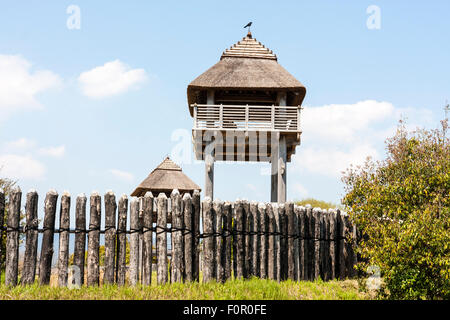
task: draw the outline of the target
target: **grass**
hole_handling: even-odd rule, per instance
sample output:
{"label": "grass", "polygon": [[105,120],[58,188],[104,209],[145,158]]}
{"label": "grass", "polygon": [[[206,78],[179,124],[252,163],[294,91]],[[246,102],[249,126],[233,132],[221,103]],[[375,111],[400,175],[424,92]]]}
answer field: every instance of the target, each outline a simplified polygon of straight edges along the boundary
{"label": "grass", "polygon": [[3,284],[0,285],[0,301],[9,299],[18,300],[108,300],[203,300],[312,300],[349,300],[370,299],[368,295],[358,290],[357,280],[332,281],[324,282],[320,280],[312,282],[294,282],[289,280],[280,283],[270,280],[253,278],[249,280],[231,280],[223,284],[214,282],[206,283],[177,283],[173,284],[144,286],[139,285],[134,287],[127,286],[119,287],[115,285],[103,285],[99,287],[88,287],[84,286],[78,289],[60,288],[53,286],[41,286],[37,284],[26,286],[8,287]]}

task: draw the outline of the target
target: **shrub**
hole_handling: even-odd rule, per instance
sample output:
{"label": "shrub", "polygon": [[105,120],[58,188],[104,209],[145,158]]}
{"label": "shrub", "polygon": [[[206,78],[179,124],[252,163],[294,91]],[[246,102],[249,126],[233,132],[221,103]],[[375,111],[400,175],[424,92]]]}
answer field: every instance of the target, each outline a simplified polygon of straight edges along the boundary
{"label": "shrub", "polygon": [[408,133],[401,121],[394,137],[387,140],[387,159],[378,162],[368,159],[364,166],[348,169],[343,178],[346,192],[343,202],[352,220],[364,236],[357,249],[363,260],[357,267],[361,270],[366,270],[369,265],[377,265],[380,269],[384,284],[378,294],[394,299],[450,299],[450,144],[447,135],[447,121],[442,121],[442,129],[429,130],[418,130]]}

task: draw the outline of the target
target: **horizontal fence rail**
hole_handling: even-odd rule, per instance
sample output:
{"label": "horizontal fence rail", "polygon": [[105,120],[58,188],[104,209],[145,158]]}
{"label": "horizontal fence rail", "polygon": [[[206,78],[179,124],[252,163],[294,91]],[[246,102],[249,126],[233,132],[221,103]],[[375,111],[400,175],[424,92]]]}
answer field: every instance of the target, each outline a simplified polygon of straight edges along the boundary
{"label": "horizontal fence rail", "polygon": [[[108,192],[102,197],[94,191],[88,199],[84,194],[77,196],[75,203],[75,228],[70,228],[71,195],[65,192],[59,199],[56,191],[52,190],[47,193],[44,202],[44,215],[41,228],[38,218],[38,193],[32,190],[26,195],[25,209],[22,213],[22,192],[18,188],[9,193],[8,200],[0,191],[0,230],[3,238],[6,234],[6,245],[1,245],[0,257],[7,257],[1,264],[5,270],[5,284],[9,286],[38,282],[42,285],[75,286],[85,285],[92,286],[109,283],[135,285],[139,283],[152,285],[152,272],[156,273],[157,285],[169,282],[211,281],[224,282],[233,278],[259,277],[281,281],[289,279],[296,281],[322,279],[326,281],[337,278],[342,279],[355,276],[356,255],[355,251],[356,229],[350,222],[348,216],[339,211],[297,206],[290,202],[284,204],[251,202],[244,200],[225,202],[206,198],[201,201],[199,192],[181,194],[175,189],[169,198],[161,192],[156,198],[149,192],[141,198],[123,196],[116,200],[114,193]],[[19,262],[19,245],[22,238],[25,248],[22,265]],[[69,243],[71,233],[75,236],[72,256],[70,260]],[[104,250],[100,250],[100,234],[104,235]],[[54,243],[54,234],[59,234],[59,244]],[[40,256],[38,252],[39,234],[41,239]],[[20,224],[21,214],[24,214],[24,224]],[[52,264],[54,252],[58,261]],[[59,227],[54,226],[58,215]]]}
{"label": "horizontal fence rail", "polygon": [[194,129],[208,129],[231,130],[256,130],[279,131],[291,131],[295,132],[300,131],[300,106],[260,106],[238,105],[205,105],[193,104],[194,114]]}

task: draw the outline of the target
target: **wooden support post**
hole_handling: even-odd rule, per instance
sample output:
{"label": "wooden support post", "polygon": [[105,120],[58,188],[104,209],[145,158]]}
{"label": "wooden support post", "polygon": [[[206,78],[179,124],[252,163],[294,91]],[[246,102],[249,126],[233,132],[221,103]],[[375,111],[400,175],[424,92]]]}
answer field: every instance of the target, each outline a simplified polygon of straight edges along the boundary
{"label": "wooden support post", "polygon": [[236,268],[235,279],[244,279],[244,268],[245,264],[244,260],[245,256],[244,237],[243,232],[245,229],[245,215],[243,202],[240,200],[235,201],[234,214],[235,220],[234,222],[235,236],[233,240],[236,245],[235,253],[236,255],[235,259],[236,263]]}
{"label": "wooden support post", "polygon": [[272,132],[271,135],[271,203],[278,202],[278,179],[279,159],[278,161],[279,153],[279,142],[280,134],[277,132]]}
{"label": "wooden support post", "polygon": [[139,212],[139,200],[136,196],[131,198],[130,207],[130,256],[129,279],[129,285],[134,286],[138,284],[139,280],[139,233],[140,229]]}
{"label": "wooden support post", "polygon": [[244,216],[243,214],[244,219],[243,223],[244,237],[243,242],[244,240],[244,266],[243,275],[245,279],[250,278],[251,274],[251,268],[250,264],[252,255],[253,255],[252,248],[251,236],[249,235],[250,229],[250,225],[252,221],[250,213],[250,204],[248,200],[244,200],[242,201]]}
{"label": "wooden support post", "polygon": [[[5,208],[6,203],[5,202],[5,195],[0,189],[0,226],[2,227],[4,226]],[[5,253],[3,247],[3,243],[0,243],[0,270],[3,270],[4,265],[3,264],[4,262],[1,257],[3,257]],[[4,232],[3,228],[0,228],[0,239],[4,239]]]}
{"label": "wooden support post", "polygon": [[225,241],[224,248],[224,281],[231,279],[232,264],[231,255],[232,249],[232,239],[231,235],[232,229],[232,204],[229,202],[225,202],[224,207],[223,220],[223,224]]}
{"label": "wooden support post", "polygon": [[280,241],[280,272],[281,280],[287,280],[288,276],[288,236],[287,238],[288,232],[288,221],[286,213],[286,207],[284,203],[279,205],[280,225],[280,230],[281,234]]}
{"label": "wooden support post", "polygon": [[215,246],[213,234],[214,234],[214,212],[212,204],[211,198],[205,197],[202,203],[202,208],[203,230],[205,237],[203,240],[203,257],[202,262],[203,278],[203,282],[205,283],[215,279],[215,257],[214,246]]}
{"label": "wooden support post", "polygon": [[272,204],[268,202],[266,209],[268,220],[268,229],[267,229],[269,233],[268,238],[268,269],[267,267],[268,273],[268,278],[272,280],[276,280],[276,257],[275,236],[274,234],[276,230],[276,226],[274,212]]}
{"label": "wooden support post", "polygon": [[300,245],[299,247],[300,239],[299,241],[300,233],[300,215],[301,215],[300,211],[300,207],[295,205],[294,208],[294,262],[295,266],[294,270],[295,274],[295,280],[298,281],[301,279],[300,274],[301,276],[300,267]]}
{"label": "wooden support post", "polygon": [[281,238],[280,234],[281,230],[280,219],[280,214],[279,205],[276,203],[272,203],[272,208],[274,216],[274,227],[275,231],[274,242],[274,254],[275,258],[274,269],[275,278],[279,283],[281,280]]}
{"label": "wooden support post", "polygon": [[54,230],[55,224],[56,206],[57,202],[58,194],[55,190],[51,190],[47,193],[44,205],[44,209],[45,213],[43,225],[44,230],[42,239],[40,260],[39,275],[40,285],[48,285],[50,281],[51,271],[51,266],[53,254]]}
{"label": "wooden support post", "polygon": [[63,287],[67,286],[68,278],[69,247],[69,241],[70,219],[70,208],[71,198],[69,192],[64,192],[61,198],[60,215],[60,220],[59,227],[60,231],[59,236],[59,244],[58,267],[58,286]]}
{"label": "wooden support post", "polygon": [[[36,270],[37,255],[38,233],[38,229],[37,231],[39,221],[38,220],[38,194],[35,190],[31,190],[27,193],[26,206],[26,246],[24,258],[24,263],[22,276],[21,281],[22,284],[27,285],[33,284],[35,280]],[[0,216],[2,211],[1,202],[1,193],[0,196]]]}
{"label": "wooden support post", "polygon": [[320,222],[321,210],[318,208],[314,208],[312,214],[313,221],[314,225],[314,232],[313,236],[314,240],[314,246],[313,267],[313,280],[319,279],[320,273]]}
{"label": "wooden support post", "polygon": [[114,284],[115,268],[115,262],[116,240],[116,213],[117,207],[115,195],[112,191],[108,191],[104,196],[105,212],[105,248],[104,269],[103,284]]}
{"label": "wooden support post", "polygon": [[295,225],[294,219],[295,214],[294,209],[294,202],[287,202],[285,207],[286,207],[287,232],[287,243],[286,241],[287,247],[287,277],[292,280],[295,280],[295,257],[294,259],[295,251],[294,245]]}
{"label": "wooden support post", "polygon": [[99,253],[100,231],[101,213],[101,198],[98,192],[94,191],[90,197],[90,215],[89,226],[88,241],[87,264],[87,286],[98,286],[99,284],[100,275],[99,264],[100,260]]}
{"label": "wooden support post", "polygon": [[142,285],[151,285],[152,274],[153,246],[152,248],[153,236],[152,228],[153,226],[153,207],[154,197],[151,192],[146,192],[143,201],[143,257],[142,256],[143,262]]}
{"label": "wooden support post", "polygon": [[223,225],[222,227],[223,219],[223,202],[218,200],[214,200],[213,203],[214,219],[215,217],[214,225],[214,231],[216,234],[214,238],[215,242],[215,268],[216,266],[215,272],[216,282],[222,282],[224,278],[224,255],[223,232]]}
{"label": "wooden support post", "polygon": [[265,280],[268,276],[268,240],[267,236],[268,226],[266,207],[265,203],[258,203],[259,226],[259,231],[261,232],[260,239],[260,277]]}
{"label": "wooden support post", "polygon": [[168,283],[168,272],[167,249],[167,213],[168,209],[167,204],[167,197],[164,193],[160,193],[158,196],[157,224],[156,229],[157,237],[156,241],[157,263],[157,284],[160,285]]}
{"label": "wooden support post", "polygon": [[199,281],[199,275],[200,263],[199,259],[200,247],[199,243],[200,237],[200,221],[201,211],[200,192],[196,189],[193,194],[192,205],[193,203],[193,213],[194,219],[193,223],[194,235],[193,260],[193,281]]}
{"label": "wooden support post", "polygon": [[186,229],[184,233],[184,269],[183,278],[184,282],[193,282],[193,262],[194,254],[193,256],[194,242],[194,217],[193,212],[192,197],[189,193],[185,193],[182,200],[183,202],[183,206],[184,225]]}
{"label": "wooden support post", "polygon": [[277,196],[277,200],[280,204],[286,202],[286,194],[287,172],[287,154],[286,137],[282,135],[279,140],[279,144],[278,167],[278,181],[277,185],[278,189]]}
{"label": "wooden support post", "polygon": [[16,286],[18,282],[18,270],[19,248],[19,230],[20,215],[21,201],[22,193],[19,186],[10,192],[9,199],[9,206],[7,216],[7,228],[6,251],[5,286]]}
{"label": "wooden support post", "polygon": [[[214,140],[212,140],[206,145],[205,150],[205,197],[209,197],[209,198],[213,199],[214,189],[214,158],[213,149],[211,152],[210,149],[212,149],[214,144],[215,144]],[[207,151],[210,151],[210,152],[207,153]]]}
{"label": "wooden support post", "polygon": [[184,250],[183,233],[184,223],[182,207],[181,196],[178,190],[174,189],[171,194],[171,202],[172,222],[171,224],[173,229],[171,238],[172,242],[171,273],[171,278],[170,276],[171,283],[182,282],[183,278],[184,268]]}
{"label": "wooden support post", "polygon": [[260,252],[261,248],[260,241],[260,237],[258,234],[260,225],[259,224],[258,204],[257,202],[251,202],[250,207],[250,216],[252,219],[251,226],[250,230],[255,234],[252,237],[253,243],[252,241],[252,246],[253,252],[252,250],[251,267],[251,273],[253,276],[260,277]]}
{"label": "wooden support post", "polygon": [[127,241],[126,229],[127,223],[128,203],[128,199],[126,195],[122,195],[119,200],[118,207],[118,224],[117,247],[117,254],[116,277],[116,281],[119,286],[125,285],[126,279],[126,251]]}
{"label": "wooden support post", "polygon": [[80,285],[84,283],[85,256],[86,246],[86,207],[87,199],[84,193],[77,196],[76,202],[75,223],[76,225],[74,251],[73,265],[79,269]]}

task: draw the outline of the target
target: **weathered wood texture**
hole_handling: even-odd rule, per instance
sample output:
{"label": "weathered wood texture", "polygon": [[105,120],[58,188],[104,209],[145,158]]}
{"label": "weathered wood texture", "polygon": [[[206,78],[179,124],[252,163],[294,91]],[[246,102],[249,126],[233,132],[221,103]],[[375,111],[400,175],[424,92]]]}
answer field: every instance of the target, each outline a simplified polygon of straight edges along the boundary
{"label": "weathered wood texture", "polygon": [[287,253],[287,277],[292,280],[295,280],[296,276],[295,275],[295,257],[294,259],[295,251],[294,244],[295,228],[294,219],[295,215],[294,208],[294,203],[290,202],[285,204],[286,210],[287,232],[287,239],[286,243]]}
{"label": "weathered wood texture", "polygon": [[224,212],[223,213],[223,217],[224,239],[224,276],[223,281],[227,281],[227,280],[231,279],[232,271],[232,259],[231,261],[232,255],[232,219],[233,213],[232,204],[229,202],[225,202],[223,208]]}
{"label": "weathered wood texture", "polygon": [[100,260],[99,253],[100,233],[101,211],[101,197],[97,192],[93,192],[90,197],[90,217],[89,224],[88,241],[87,264],[87,286],[98,286],[100,283],[100,265],[99,267]]}
{"label": "weathered wood texture", "polygon": [[5,285],[9,286],[13,286],[17,285],[18,279],[18,271],[19,249],[19,230],[20,213],[22,192],[18,187],[10,192],[9,199],[9,205],[7,217],[7,228],[6,251]]}
{"label": "weathered wood texture", "polygon": [[182,207],[184,223],[185,230],[183,234],[184,236],[183,240],[184,246],[184,258],[183,281],[186,282],[193,282],[193,268],[194,256],[193,252],[194,244],[194,232],[193,228],[194,224],[194,219],[193,210],[192,197],[189,193],[185,193],[182,200]]}
{"label": "weathered wood texture", "polygon": [[215,279],[215,244],[214,233],[215,229],[214,216],[213,204],[211,198],[207,197],[202,201],[202,211],[203,231],[204,235],[203,244],[203,261],[202,265],[203,275],[203,282],[205,283]]}
{"label": "weathered wood texture", "polygon": [[52,190],[47,193],[44,205],[44,209],[45,213],[43,225],[44,230],[42,239],[41,248],[40,262],[39,273],[39,280],[41,285],[48,285],[50,281],[51,271],[51,266],[54,249],[53,248],[54,237],[55,221],[55,216],[56,214],[58,193],[54,190]]}
{"label": "weathered wood texture", "polygon": [[70,219],[70,208],[71,198],[69,192],[64,192],[61,198],[60,214],[59,227],[60,231],[59,236],[59,244],[58,267],[58,286],[62,287],[67,286],[68,278],[69,249],[69,241]]}
{"label": "weathered wood texture", "polygon": [[[268,227],[267,225],[268,235],[268,240],[267,261],[268,265],[267,270],[268,274],[268,278],[272,280],[276,280],[276,246],[275,239],[276,226],[274,212],[272,204],[268,203],[266,209],[267,215],[267,219]],[[259,247],[258,250],[259,252]]]}
{"label": "weathered wood texture", "polygon": [[138,284],[139,280],[139,233],[140,229],[139,210],[139,199],[133,196],[130,202],[130,255],[129,278],[129,285],[134,286]]}
{"label": "weathered wood texture", "polygon": [[157,258],[157,284],[159,285],[164,284],[168,282],[168,272],[167,249],[167,217],[168,205],[167,196],[163,193],[158,194],[158,202],[156,234],[157,234],[156,244]]}
{"label": "weathered wood texture", "polygon": [[258,212],[258,202],[250,202],[249,221],[250,225],[248,230],[254,234],[251,237],[252,250],[251,261],[251,275],[256,277],[260,277],[260,245],[259,226],[260,228],[259,222],[260,220]]}
{"label": "weathered wood texture", "polygon": [[235,259],[236,263],[235,270],[235,278],[240,279],[244,278],[245,254],[244,240],[245,220],[245,214],[243,201],[239,200],[235,202],[234,211],[234,235],[233,240],[235,243]]}
{"label": "weathered wood texture", "polygon": [[224,263],[225,259],[224,254],[225,254],[224,247],[223,219],[223,209],[224,203],[218,200],[214,200],[213,205],[215,228],[215,261],[216,266],[215,275],[217,282],[221,282],[224,280],[225,274],[224,276],[225,268]]}
{"label": "weathered wood texture", "polygon": [[259,225],[259,229],[260,235],[259,234],[260,242],[259,240],[260,246],[260,261],[259,265],[260,269],[259,273],[261,278],[268,278],[268,240],[267,236],[268,228],[266,209],[266,205],[264,203],[260,203],[258,206]]}
{"label": "weathered wood texture", "polygon": [[[21,284],[28,285],[34,283],[36,274],[37,253],[38,237],[38,230],[37,230],[39,221],[38,220],[38,194],[35,190],[31,190],[27,193],[26,202],[26,245],[24,259],[23,270],[21,280]],[[1,198],[0,200],[0,213],[1,211]]]}
{"label": "weathered wood texture", "polygon": [[200,191],[195,190],[193,194],[193,200],[192,198],[193,208],[193,214],[194,218],[193,225],[194,235],[193,260],[193,281],[199,281],[200,259],[199,260],[200,248],[200,224],[201,210]]}
{"label": "weathered wood texture", "polygon": [[183,235],[184,221],[182,204],[182,200],[179,191],[175,189],[171,194],[172,225],[172,245],[171,274],[171,283],[179,282],[183,282],[184,264],[184,246]]}
{"label": "weathered wood texture", "polygon": [[119,200],[118,207],[118,224],[117,228],[118,233],[116,238],[117,242],[116,278],[117,284],[121,286],[125,285],[126,281],[126,254],[127,242],[126,227],[127,223],[128,203],[128,199],[126,195],[122,195]]}
{"label": "weathered wood texture", "polygon": [[147,192],[144,197],[143,204],[143,249],[142,247],[143,254],[142,256],[143,262],[142,285],[150,285],[152,278],[153,245],[152,247],[153,239],[153,233],[152,229],[153,225],[153,207],[154,197],[151,192]]}
{"label": "weathered wood texture", "polygon": [[104,195],[105,213],[105,247],[104,270],[103,283],[108,284],[113,284],[115,279],[115,263],[116,241],[116,213],[117,207],[115,195],[111,190]]}
{"label": "weathered wood texture", "polygon": [[[4,225],[4,221],[6,201],[4,191],[3,193],[0,189],[0,239],[3,239],[5,233],[3,229]],[[0,268],[3,269],[4,265],[3,257],[5,253],[5,249],[3,247],[3,243],[0,243]]]}
{"label": "weathered wood texture", "polygon": [[74,252],[73,265],[79,269],[80,285],[84,283],[85,258],[86,242],[86,211],[87,197],[83,194],[78,195],[76,200],[75,223],[75,237]]}

